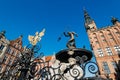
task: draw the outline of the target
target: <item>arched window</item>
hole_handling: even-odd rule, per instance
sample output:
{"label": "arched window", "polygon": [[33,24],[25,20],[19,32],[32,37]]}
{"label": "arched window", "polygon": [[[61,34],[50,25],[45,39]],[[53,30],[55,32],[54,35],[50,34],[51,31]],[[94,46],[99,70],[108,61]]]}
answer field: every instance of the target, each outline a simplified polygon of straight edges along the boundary
{"label": "arched window", "polygon": [[107,41],[105,39],[105,37],[103,31],[100,31],[100,37],[103,42]]}
{"label": "arched window", "polygon": [[9,46],[6,51],[6,52],[10,54],[11,52],[11,48]]}
{"label": "arched window", "polygon": [[2,63],[6,63],[8,57],[5,55]]}
{"label": "arched window", "polygon": [[110,31],[111,30],[107,30],[108,39],[111,41],[113,41],[113,37]]}
{"label": "arched window", "polygon": [[93,36],[96,36],[96,33],[93,33]]}
{"label": "arched window", "polygon": [[114,28],[115,34],[118,36],[120,36],[120,31],[116,28]]}
{"label": "arched window", "polygon": [[93,43],[94,41],[97,45],[98,43],[98,41],[96,33],[93,33]]}
{"label": "arched window", "polygon": [[4,45],[2,43],[0,46],[0,50],[2,51],[4,47]]}
{"label": "arched window", "polygon": [[111,73],[108,65],[107,62],[102,62],[103,66],[103,67],[105,74],[110,74]]}

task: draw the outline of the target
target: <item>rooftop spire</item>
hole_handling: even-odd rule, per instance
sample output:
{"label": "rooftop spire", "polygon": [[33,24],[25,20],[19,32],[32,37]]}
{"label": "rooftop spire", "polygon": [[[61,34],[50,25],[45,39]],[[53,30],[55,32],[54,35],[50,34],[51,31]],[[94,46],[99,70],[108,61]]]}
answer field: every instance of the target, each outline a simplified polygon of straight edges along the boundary
{"label": "rooftop spire", "polygon": [[5,35],[6,31],[4,30],[0,32],[0,38],[5,37]]}
{"label": "rooftop spire", "polygon": [[84,9],[84,13],[85,23],[89,24],[93,21],[92,20],[88,13],[84,8],[83,11]]}
{"label": "rooftop spire", "polygon": [[86,31],[93,31],[97,29],[96,25],[93,19],[92,20],[88,13],[85,9],[83,9],[84,11],[84,15],[85,23],[85,27]]}
{"label": "rooftop spire", "polygon": [[113,17],[112,17],[111,21],[113,24],[113,25],[119,20],[117,18]]}

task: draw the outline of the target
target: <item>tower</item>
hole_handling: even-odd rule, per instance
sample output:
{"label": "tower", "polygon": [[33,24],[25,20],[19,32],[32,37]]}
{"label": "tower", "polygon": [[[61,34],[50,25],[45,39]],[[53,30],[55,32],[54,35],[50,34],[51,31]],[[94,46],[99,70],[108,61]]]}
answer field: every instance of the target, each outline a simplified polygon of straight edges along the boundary
{"label": "tower", "polygon": [[120,79],[120,77],[117,75],[120,75],[120,63],[119,65],[120,59],[120,24],[118,20],[119,19],[117,19],[113,17],[111,21],[113,24],[112,26],[108,26],[104,28],[98,29],[97,28],[97,27],[94,21],[89,15],[85,9],[84,11],[85,26],[86,32],[87,32],[91,47],[95,56],[97,64],[98,64],[99,70],[99,75],[104,78],[112,78],[114,80]]}
{"label": "tower", "polygon": [[93,19],[91,19],[91,18],[87,12],[88,11],[84,10],[84,14],[85,22],[85,28],[88,33],[91,31],[93,31],[97,30],[96,24],[95,23]]}

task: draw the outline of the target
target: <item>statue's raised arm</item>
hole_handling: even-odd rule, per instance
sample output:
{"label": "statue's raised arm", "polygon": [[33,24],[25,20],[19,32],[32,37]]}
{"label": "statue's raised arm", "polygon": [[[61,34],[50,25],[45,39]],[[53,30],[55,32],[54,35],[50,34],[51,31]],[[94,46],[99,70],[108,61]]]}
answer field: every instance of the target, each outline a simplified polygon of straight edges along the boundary
{"label": "statue's raised arm", "polygon": [[78,34],[74,32],[72,32],[77,38],[78,36]]}
{"label": "statue's raised arm", "polygon": [[66,35],[66,32],[63,32],[63,33],[65,37],[69,37],[69,36],[68,32]]}

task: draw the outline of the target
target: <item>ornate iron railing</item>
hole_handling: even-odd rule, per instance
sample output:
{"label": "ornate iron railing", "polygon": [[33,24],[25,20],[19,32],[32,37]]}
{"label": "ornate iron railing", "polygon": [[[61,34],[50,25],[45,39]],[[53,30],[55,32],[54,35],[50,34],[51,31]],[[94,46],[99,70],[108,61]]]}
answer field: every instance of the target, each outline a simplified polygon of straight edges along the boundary
{"label": "ornate iron railing", "polygon": [[[90,52],[88,51],[84,49],[76,49],[78,48],[72,49],[72,51],[75,53],[73,54],[68,54],[68,52],[71,51],[71,49],[69,50],[69,49],[58,52],[56,56],[55,54],[56,59],[53,61],[47,61],[43,59],[42,60],[43,53],[38,53],[38,50],[40,50],[40,47],[36,45],[37,46],[27,46],[27,48],[21,53],[21,57],[14,62],[10,69],[11,70],[4,72],[8,74],[1,74],[1,80],[70,80],[79,80],[84,78],[88,71],[89,72],[92,74],[96,74],[98,71],[98,67],[96,63],[91,61],[90,61],[92,56],[90,55],[92,54],[86,54]],[[71,61],[61,62],[61,58],[65,58],[60,56],[61,55],[65,56],[63,55],[66,54],[68,55],[66,56],[71,56],[69,57],[73,59]],[[34,60],[33,58],[33,54],[39,54],[39,59],[37,56]]]}

